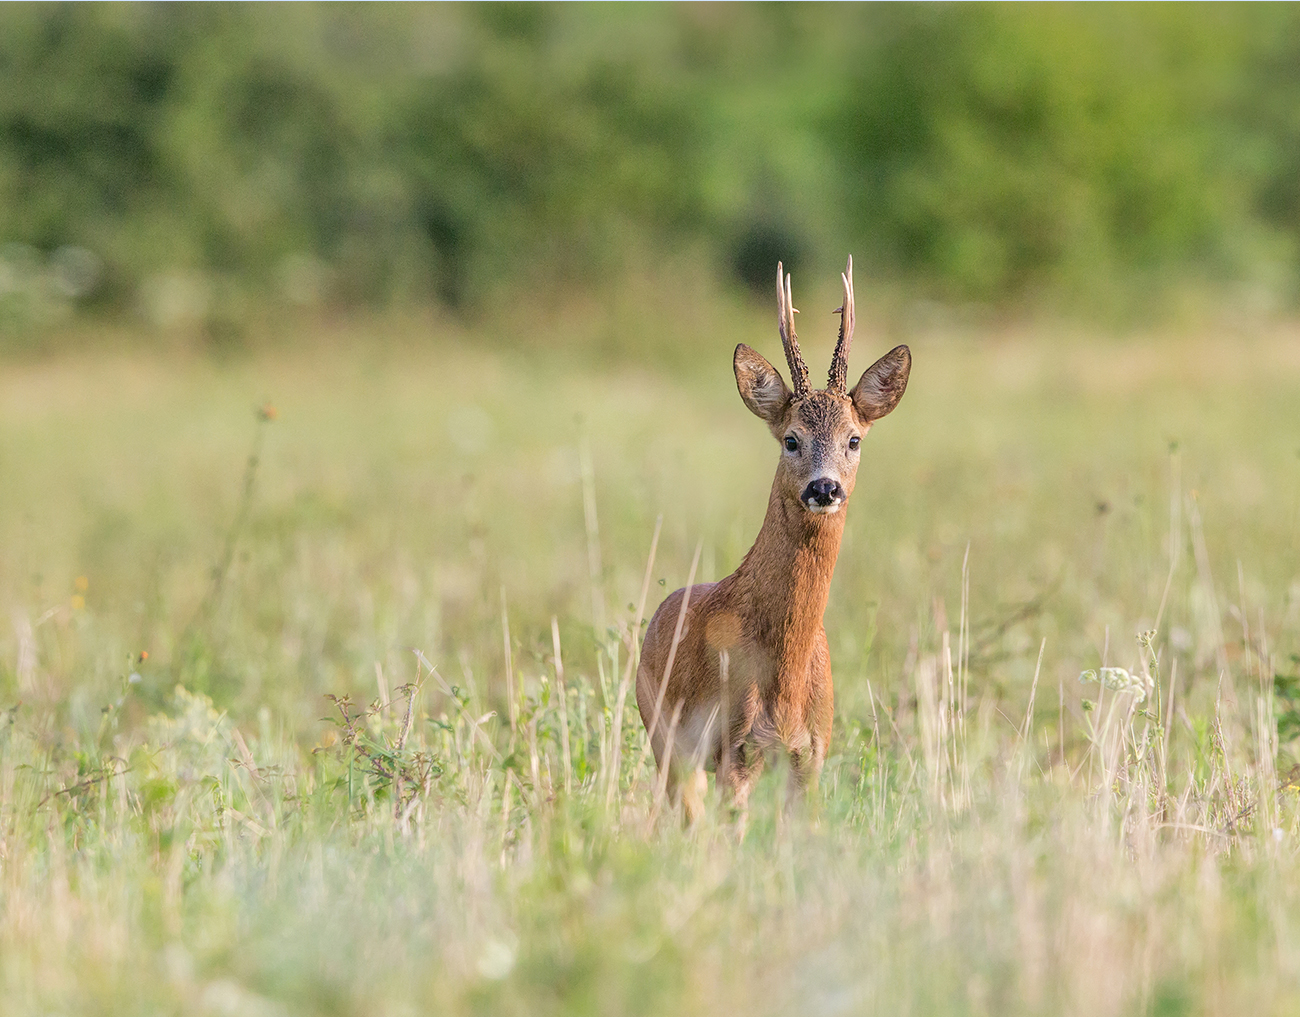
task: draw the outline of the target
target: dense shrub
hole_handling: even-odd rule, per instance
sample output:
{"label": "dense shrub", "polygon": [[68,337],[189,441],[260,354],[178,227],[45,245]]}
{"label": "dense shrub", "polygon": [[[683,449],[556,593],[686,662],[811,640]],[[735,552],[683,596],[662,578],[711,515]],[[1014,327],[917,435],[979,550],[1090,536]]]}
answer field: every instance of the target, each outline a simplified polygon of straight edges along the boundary
{"label": "dense shrub", "polygon": [[734,280],[765,288],[772,252],[869,251],[876,271],[946,299],[1002,303],[1030,300],[1072,310],[1148,296],[1153,284],[1252,283],[1289,297],[1300,235],[1300,91],[1292,10],[1255,7],[942,6],[597,8],[502,5],[400,9],[312,7],[4,6],[0,21],[0,325],[67,311],[69,301],[213,318],[252,300],[369,302],[427,298],[472,311],[504,280],[539,285],[601,285],[647,253],[702,245]]}

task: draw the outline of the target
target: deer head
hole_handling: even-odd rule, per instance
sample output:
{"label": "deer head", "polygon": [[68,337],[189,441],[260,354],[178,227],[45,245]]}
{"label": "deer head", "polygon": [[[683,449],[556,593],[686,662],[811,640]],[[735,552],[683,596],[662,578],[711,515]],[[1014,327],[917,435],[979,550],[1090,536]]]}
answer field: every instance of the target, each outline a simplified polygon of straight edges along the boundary
{"label": "deer head", "polygon": [[911,353],[906,345],[896,347],[867,369],[851,391],[846,391],[847,363],[854,327],[851,256],[842,277],[844,292],[839,333],[825,390],[811,390],[795,330],[790,277],[778,263],[777,289],[779,330],[794,390],[790,390],[776,369],[751,347],[741,343],[734,353],[734,369],[740,395],[746,406],[767,425],[783,448],[775,483],[785,502],[814,516],[838,513],[853,491],[860,455],[859,444],[874,422],[894,409],[905,392],[911,365]]}

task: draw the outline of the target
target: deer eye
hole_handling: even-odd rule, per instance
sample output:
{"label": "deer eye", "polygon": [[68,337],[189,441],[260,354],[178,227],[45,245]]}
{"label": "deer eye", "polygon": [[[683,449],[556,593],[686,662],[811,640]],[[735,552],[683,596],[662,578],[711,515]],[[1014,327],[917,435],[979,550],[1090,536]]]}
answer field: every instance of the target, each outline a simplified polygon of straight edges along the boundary
{"label": "deer eye", "polygon": [[797,438],[793,436],[787,436],[784,441],[785,447],[787,450],[792,452],[797,451],[799,446]]}
{"label": "deer eye", "polygon": [[849,443],[848,443],[850,450],[858,450],[861,440],[859,436],[854,436],[850,438]]}

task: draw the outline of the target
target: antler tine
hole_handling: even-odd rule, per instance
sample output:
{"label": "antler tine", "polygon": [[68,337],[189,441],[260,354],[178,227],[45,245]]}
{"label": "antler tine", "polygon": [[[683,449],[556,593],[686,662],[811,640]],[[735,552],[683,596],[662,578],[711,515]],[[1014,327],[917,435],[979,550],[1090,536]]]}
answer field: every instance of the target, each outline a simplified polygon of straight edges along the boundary
{"label": "antler tine", "polygon": [[828,378],[828,389],[832,392],[842,394],[846,393],[848,362],[848,358],[854,332],[855,318],[852,276],[852,258],[850,254],[845,271],[841,276],[844,289],[844,297],[842,305],[835,313],[840,313],[841,319],[838,339],[833,355]]}
{"label": "antler tine", "polygon": [[794,315],[798,311],[793,307],[790,275],[784,272],[783,264],[779,262],[777,284],[779,330],[785,354],[790,370],[794,397],[801,397],[809,391],[808,370],[801,354],[794,325]]}

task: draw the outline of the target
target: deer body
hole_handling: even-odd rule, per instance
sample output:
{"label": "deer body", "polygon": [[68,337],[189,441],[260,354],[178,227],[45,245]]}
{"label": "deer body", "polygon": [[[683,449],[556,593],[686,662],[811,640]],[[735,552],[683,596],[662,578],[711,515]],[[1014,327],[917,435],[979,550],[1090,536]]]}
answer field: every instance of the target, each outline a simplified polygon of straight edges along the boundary
{"label": "deer body", "polygon": [[719,784],[742,812],[768,754],[788,753],[792,788],[800,791],[816,783],[829,744],[833,714],[833,686],[823,616],[844,527],[846,504],[855,484],[860,441],[875,420],[892,410],[905,391],[911,353],[899,346],[870,368],[850,393],[844,383],[853,326],[851,258],[843,278],[845,294],[840,333],[827,390],[810,390],[794,330],[789,278],[778,265],[779,327],[795,387],[792,393],[771,364],[745,344],[736,348],[733,364],[741,397],[784,446],[760,532],[737,570],[722,580],[675,591],[660,606],[648,625],[637,675],[637,702],[669,794],[682,797],[689,821],[702,813],[706,766],[716,769]]}

